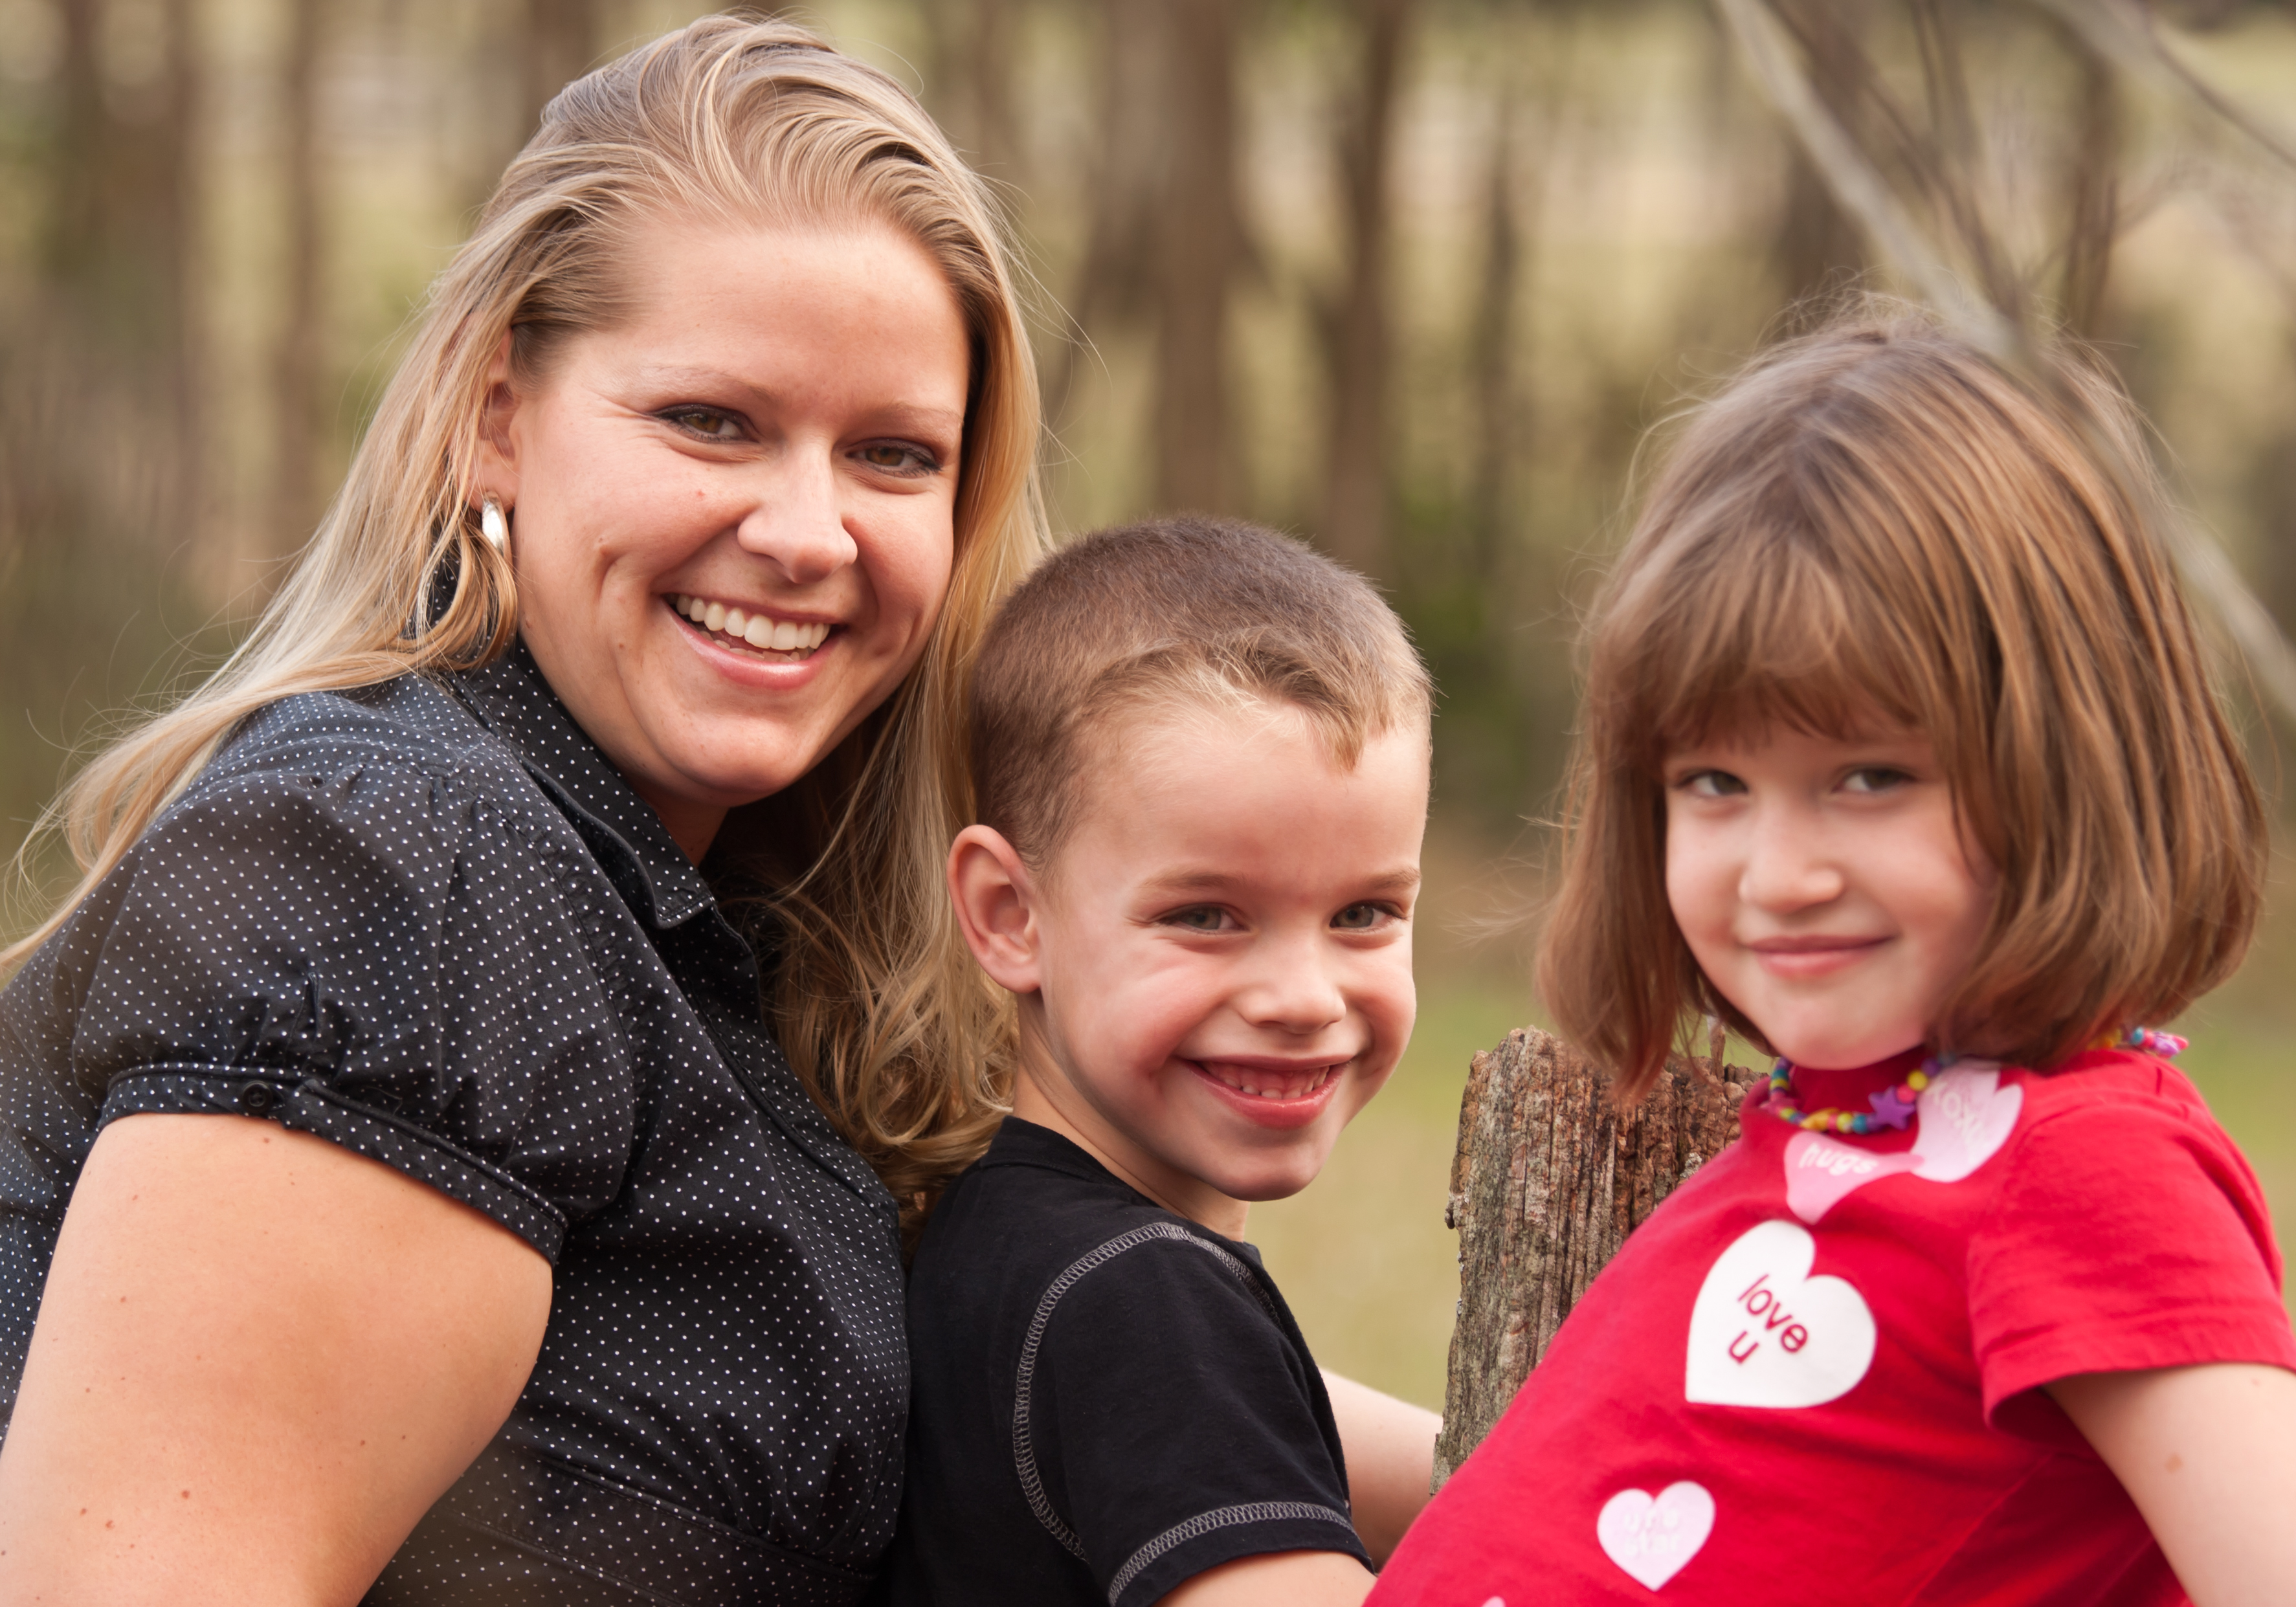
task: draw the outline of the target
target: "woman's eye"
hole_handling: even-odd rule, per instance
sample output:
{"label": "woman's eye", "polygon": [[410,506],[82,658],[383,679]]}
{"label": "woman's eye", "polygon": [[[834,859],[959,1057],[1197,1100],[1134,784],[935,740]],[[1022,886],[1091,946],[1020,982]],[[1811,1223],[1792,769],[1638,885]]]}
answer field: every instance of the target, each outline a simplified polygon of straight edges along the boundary
{"label": "woman's eye", "polygon": [[870,467],[890,472],[906,474],[929,474],[938,471],[939,465],[933,455],[916,446],[901,443],[875,443],[859,448],[856,455]]}
{"label": "woman's eye", "polygon": [[1885,791],[1907,783],[1914,778],[1906,772],[1887,767],[1861,767],[1849,772],[1843,780],[1844,789],[1851,792],[1875,793]]}
{"label": "woman's eye", "polygon": [[1194,906],[1172,913],[1163,917],[1164,923],[1199,932],[1215,932],[1226,930],[1229,922],[1228,912],[1218,906]]}
{"label": "woman's eye", "polygon": [[1346,906],[1333,916],[1332,923],[1334,930],[1359,932],[1377,930],[1392,916],[1393,912],[1385,906],[1369,903],[1362,903]]}
{"label": "woman's eye", "polygon": [[738,419],[715,409],[698,407],[683,407],[670,410],[658,415],[685,431],[716,441],[735,441],[742,439],[742,428]]}

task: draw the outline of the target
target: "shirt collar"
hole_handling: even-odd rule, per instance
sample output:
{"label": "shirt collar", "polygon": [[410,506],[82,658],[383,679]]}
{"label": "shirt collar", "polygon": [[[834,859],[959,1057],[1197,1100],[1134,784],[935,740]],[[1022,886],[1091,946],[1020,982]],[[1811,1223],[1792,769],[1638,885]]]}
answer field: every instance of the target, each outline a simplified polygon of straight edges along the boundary
{"label": "shirt collar", "polygon": [[630,906],[659,929],[674,928],[715,905],[708,885],[675,842],[654,809],[644,801],[567,710],[521,640],[503,659],[451,677],[449,685],[479,720],[518,754],[525,767],[582,832]]}

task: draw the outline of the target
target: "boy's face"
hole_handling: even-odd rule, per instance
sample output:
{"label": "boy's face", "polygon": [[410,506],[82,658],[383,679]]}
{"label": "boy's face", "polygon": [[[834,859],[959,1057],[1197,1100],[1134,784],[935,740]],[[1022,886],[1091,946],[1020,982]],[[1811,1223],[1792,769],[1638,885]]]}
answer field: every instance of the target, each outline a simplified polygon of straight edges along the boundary
{"label": "boy's face", "polygon": [[1415,1011],[1410,937],[1429,783],[1426,736],[1419,729],[1386,733],[1367,742],[1353,769],[1343,769],[1297,709],[1272,708],[1149,717],[1118,729],[1086,774],[1083,816],[1040,878],[1021,878],[1029,964],[997,979],[1022,995],[1024,1056],[1019,1113],[1068,1132],[1152,1198],[1219,1231],[1241,1233],[1244,1201],[1289,1196],[1316,1177],[1342,1127],[1385,1082],[1408,1037]]}

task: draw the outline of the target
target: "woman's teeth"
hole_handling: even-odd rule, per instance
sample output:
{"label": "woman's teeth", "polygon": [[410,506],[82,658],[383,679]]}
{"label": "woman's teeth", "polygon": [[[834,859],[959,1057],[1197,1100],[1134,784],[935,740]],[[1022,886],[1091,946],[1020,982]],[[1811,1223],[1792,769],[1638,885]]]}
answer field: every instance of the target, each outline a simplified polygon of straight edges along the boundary
{"label": "woman's teeth", "polygon": [[734,637],[754,650],[806,656],[820,646],[832,627],[824,621],[802,624],[788,620],[775,621],[761,613],[752,615],[717,602],[680,594],[670,599],[677,613],[709,632]]}
{"label": "woman's teeth", "polygon": [[1254,1097],[1275,1101],[1285,1101],[1304,1098],[1319,1091],[1331,1079],[1334,1068],[1327,1066],[1320,1069],[1303,1086],[1289,1089],[1264,1086],[1253,1079],[1253,1073],[1215,1063],[1205,1067],[1218,1080],[1234,1090]]}

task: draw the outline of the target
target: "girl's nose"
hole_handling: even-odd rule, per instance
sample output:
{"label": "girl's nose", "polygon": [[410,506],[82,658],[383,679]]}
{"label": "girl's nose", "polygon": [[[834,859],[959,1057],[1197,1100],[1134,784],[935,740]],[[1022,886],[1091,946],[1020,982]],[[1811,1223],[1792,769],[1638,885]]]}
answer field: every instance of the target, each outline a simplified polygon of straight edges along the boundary
{"label": "girl's nose", "polygon": [[856,561],[858,547],[844,526],[836,473],[828,448],[794,449],[780,457],[765,474],[756,504],[737,525],[736,540],[744,550],[773,562],[791,586],[816,585]]}
{"label": "girl's nose", "polygon": [[1745,904],[1766,910],[1792,911],[1823,905],[1842,896],[1847,881],[1834,857],[1829,852],[1819,824],[1795,812],[1779,810],[1767,813],[1753,830],[1739,880],[1739,897]]}

